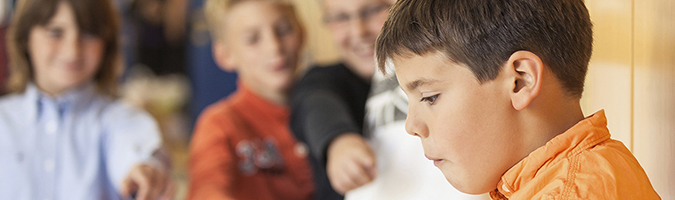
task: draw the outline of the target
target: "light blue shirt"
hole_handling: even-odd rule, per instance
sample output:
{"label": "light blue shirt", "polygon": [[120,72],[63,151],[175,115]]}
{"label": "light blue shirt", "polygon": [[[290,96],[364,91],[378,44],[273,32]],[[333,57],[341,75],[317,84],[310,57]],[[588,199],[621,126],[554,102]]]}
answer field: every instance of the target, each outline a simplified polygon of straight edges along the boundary
{"label": "light blue shirt", "polygon": [[55,99],[43,93],[31,83],[23,94],[14,94],[0,98],[0,199],[25,200],[40,200],[44,199],[69,200],[120,199],[119,188],[132,166],[152,160],[152,154],[162,145],[157,123],[146,112],[114,100],[98,92],[94,83],[67,92]]}

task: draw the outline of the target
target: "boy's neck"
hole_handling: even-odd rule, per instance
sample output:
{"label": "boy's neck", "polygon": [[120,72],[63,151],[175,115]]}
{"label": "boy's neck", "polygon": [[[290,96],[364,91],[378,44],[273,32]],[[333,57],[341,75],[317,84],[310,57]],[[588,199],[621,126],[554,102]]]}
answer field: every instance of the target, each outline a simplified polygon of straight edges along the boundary
{"label": "boy's neck", "polygon": [[281,93],[266,93],[264,94],[258,93],[262,98],[278,105],[286,105],[287,103],[287,96],[285,92]]}
{"label": "boy's neck", "polygon": [[579,100],[578,98],[560,98],[556,99],[549,99],[549,101],[545,101],[539,102],[539,109],[530,110],[528,114],[524,117],[522,122],[528,124],[523,130],[526,135],[524,136],[526,147],[522,153],[523,158],[533,151],[545,145],[548,141],[565,132],[572,127],[585,118],[582,111]]}
{"label": "boy's neck", "polygon": [[288,93],[284,90],[280,90],[272,88],[258,87],[251,85],[246,84],[246,87],[253,93],[261,98],[278,105],[287,105],[288,97]]}
{"label": "boy's neck", "polygon": [[38,89],[38,90],[52,98],[56,99],[71,91],[76,90],[80,90],[86,87],[90,81],[83,84],[82,84],[68,88],[62,88],[56,87],[52,85],[38,81],[33,82]]}

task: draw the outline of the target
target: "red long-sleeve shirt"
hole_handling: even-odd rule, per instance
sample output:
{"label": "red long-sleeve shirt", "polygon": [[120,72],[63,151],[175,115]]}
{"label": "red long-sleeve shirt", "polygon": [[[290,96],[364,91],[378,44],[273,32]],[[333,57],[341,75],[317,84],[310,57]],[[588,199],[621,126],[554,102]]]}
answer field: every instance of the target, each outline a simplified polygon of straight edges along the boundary
{"label": "red long-sleeve shirt", "polygon": [[189,199],[196,200],[219,199],[254,199],[258,200],[277,199],[292,199],[296,200],[309,199],[313,196],[313,183],[311,169],[306,159],[307,153],[306,147],[296,141],[289,129],[289,112],[288,108],[265,100],[249,90],[245,85],[240,83],[237,91],[229,97],[208,107],[200,117],[196,125],[190,148],[189,172],[190,178]]}

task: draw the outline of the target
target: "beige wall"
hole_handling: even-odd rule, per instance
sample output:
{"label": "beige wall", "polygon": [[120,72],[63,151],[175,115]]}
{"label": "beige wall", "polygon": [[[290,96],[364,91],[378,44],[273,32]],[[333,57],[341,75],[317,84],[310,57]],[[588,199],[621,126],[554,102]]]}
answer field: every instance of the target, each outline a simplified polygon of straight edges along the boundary
{"label": "beige wall", "polygon": [[305,24],[305,27],[307,31],[307,43],[306,47],[307,51],[306,58],[308,63],[316,63],[325,64],[337,61],[338,59],[338,53],[336,50],[335,45],[327,29],[323,24],[322,17],[322,11],[319,4],[321,0],[294,0],[296,4],[298,13]]}
{"label": "beige wall", "polygon": [[609,128],[614,138],[623,141],[633,152],[640,162],[650,178],[654,187],[663,199],[675,199],[675,2],[671,0],[586,0],[594,24],[595,44],[586,84],[586,90],[582,99],[582,104],[585,114],[589,115],[600,109],[606,109]]}
{"label": "beige wall", "polygon": [[634,139],[634,147],[633,151],[640,161],[650,177],[655,187],[664,199],[675,199],[675,0],[635,0],[634,33]]}

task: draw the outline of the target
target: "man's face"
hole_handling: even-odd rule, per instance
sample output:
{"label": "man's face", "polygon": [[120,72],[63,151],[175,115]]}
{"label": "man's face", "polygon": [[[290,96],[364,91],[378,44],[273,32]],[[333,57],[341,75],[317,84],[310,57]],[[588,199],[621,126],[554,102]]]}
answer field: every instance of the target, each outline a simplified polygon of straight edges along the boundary
{"label": "man's face", "polygon": [[481,84],[475,77],[468,67],[451,62],[443,53],[428,53],[422,56],[398,57],[393,58],[396,74],[400,84],[410,100],[408,114],[406,122],[406,131],[410,134],[421,138],[425,154],[444,174],[446,178],[454,187],[463,192],[473,194],[485,193],[494,190],[502,174],[521,159],[514,152],[521,142],[517,134],[518,132],[513,124],[515,112],[509,98],[509,85],[501,74],[496,79]]}
{"label": "man's face", "polygon": [[387,0],[323,0],[323,4],[326,24],[330,31],[342,57],[356,73],[362,77],[369,79],[375,72],[374,51],[374,45],[377,37],[383,25],[392,2]]}

